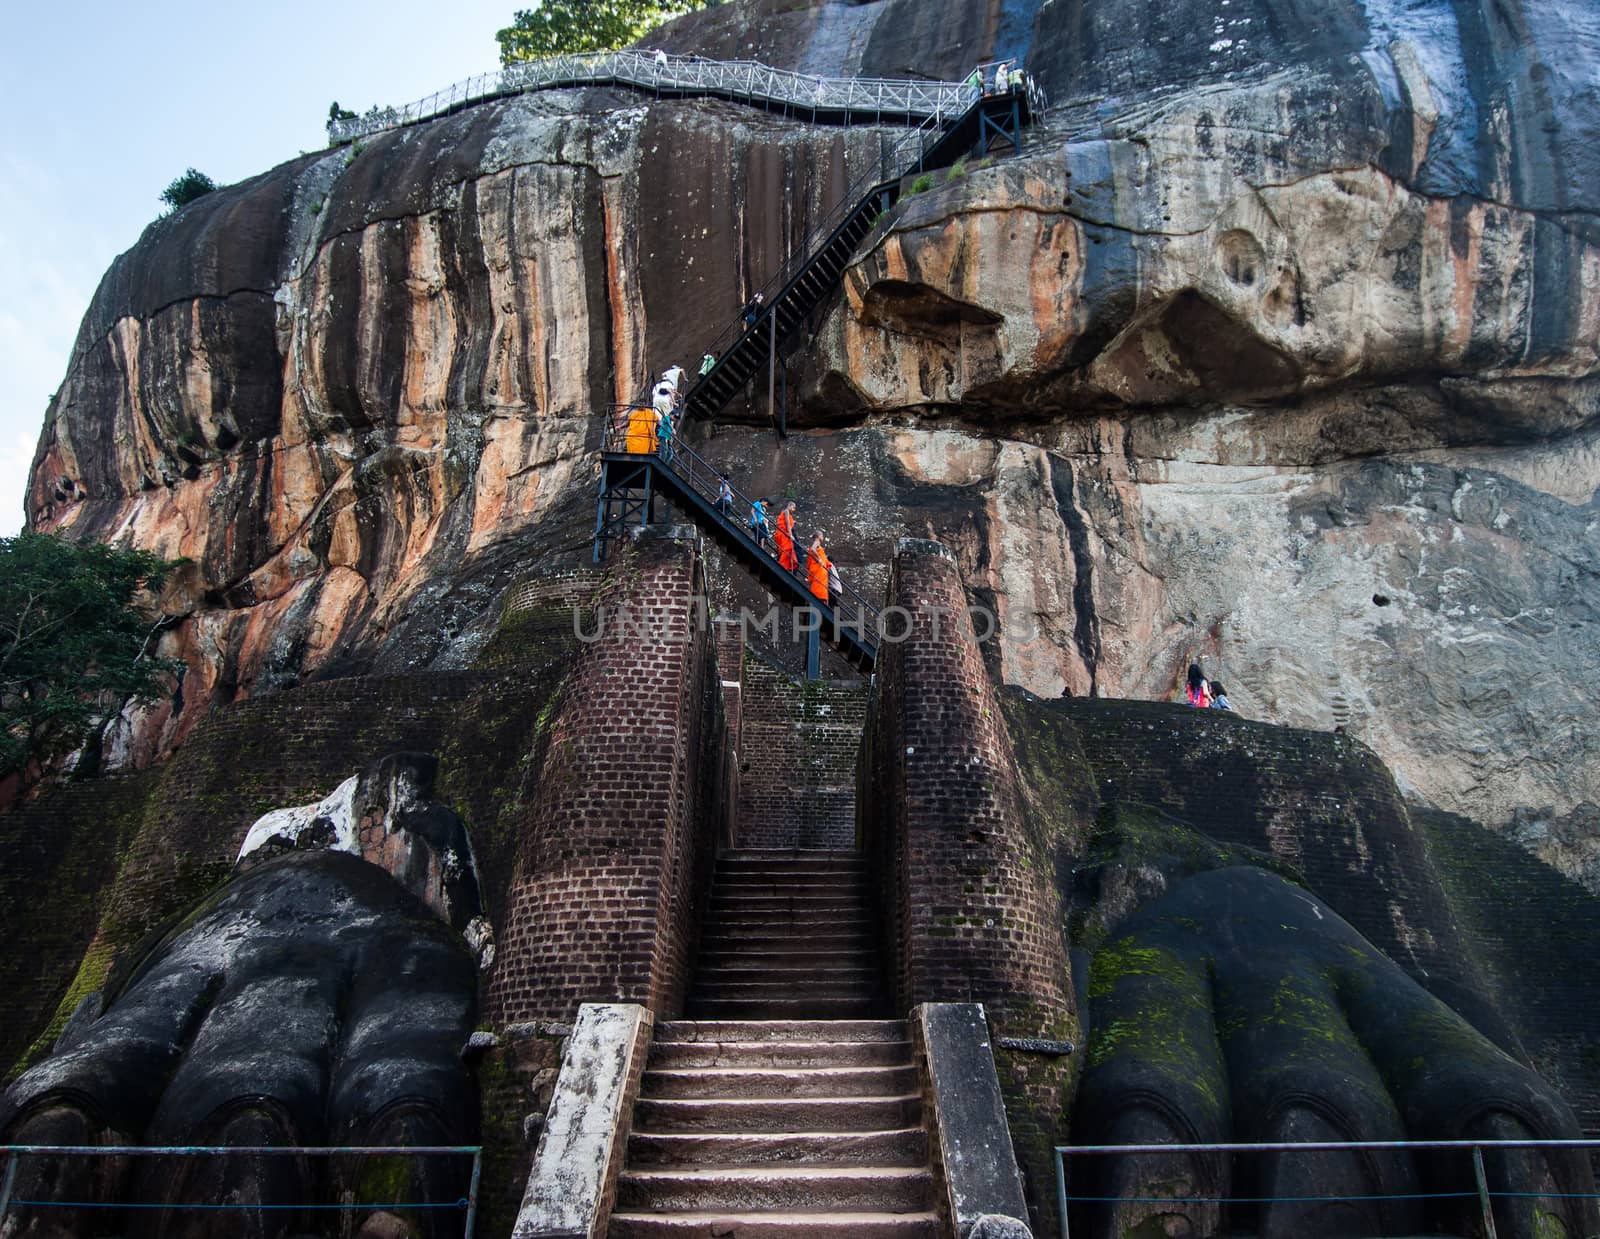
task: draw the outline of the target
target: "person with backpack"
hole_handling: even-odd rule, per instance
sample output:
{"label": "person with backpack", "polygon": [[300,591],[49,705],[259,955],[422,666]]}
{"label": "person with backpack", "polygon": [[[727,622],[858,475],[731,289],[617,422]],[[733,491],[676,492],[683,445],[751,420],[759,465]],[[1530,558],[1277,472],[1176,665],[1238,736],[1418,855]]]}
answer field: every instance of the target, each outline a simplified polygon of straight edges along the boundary
{"label": "person with backpack", "polygon": [[1188,704],[1198,708],[1209,708],[1212,701],[1211,690],[1198,664],[1191,663],[1188,669],[1185,693]]}

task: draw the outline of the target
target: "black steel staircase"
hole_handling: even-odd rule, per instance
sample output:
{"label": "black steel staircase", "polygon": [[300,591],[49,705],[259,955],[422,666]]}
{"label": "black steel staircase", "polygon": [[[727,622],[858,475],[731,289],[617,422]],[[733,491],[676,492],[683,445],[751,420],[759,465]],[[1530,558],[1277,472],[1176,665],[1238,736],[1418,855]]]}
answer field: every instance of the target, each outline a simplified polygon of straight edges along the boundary
{"label": "black steel staircase", "polygon": [[1029,82],[1002,91],[983,94],[974,88],[974,99],[963,113],[931,118],[896,144],[861,192],[861,181],[846,194],[844,203],[807,238],[797,257],[762,290],[763,304],[752,320],[736,323],[710,351],[717,361],[689,390],[684,401],[684,420],[713,417],[773,359],[785,340],[836,287],[848,262],[882,217],[899,199],[905,177],[949,166],[963,154],[983,154],[995,143],[1008,144],[1012,152],[1020,149],[1022,128],[1032,121],[1039,97]]}

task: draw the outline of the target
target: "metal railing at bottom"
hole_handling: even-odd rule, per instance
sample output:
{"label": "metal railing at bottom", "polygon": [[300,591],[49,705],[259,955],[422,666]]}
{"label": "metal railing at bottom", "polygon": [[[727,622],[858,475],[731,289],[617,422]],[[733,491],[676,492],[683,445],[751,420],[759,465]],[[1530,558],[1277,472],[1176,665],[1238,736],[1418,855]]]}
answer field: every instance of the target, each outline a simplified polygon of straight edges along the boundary
{"label": "metal railing at bottom", "polygon": [[[753,514],[755,501],[729,482],[730,495],[720,507],[717,503],[725,473],[676,436],[664,441],[657,434],[657,414],[647,402],[614,405],[610,408],[602,450],[612,453],[654,456],[658,465],[672,471],[682,482],[706,499],[728,522],[747,533],[774,561],[777,557],[771,533],[779,512],[767,510],[764,528],[758,530]],[[877,607],[841,577],[835,607],[855,611],[854,619],[840,625],[873,641],[882,635],[882,618]],[[806,547],[797,540],[795,548],[802,572],[805,566]],[[802,589],[808,585],[799,571],[789,573]]]}
{"label": "metal railing at bottom", "polygon": [[[352,1211],[373,1210],[459,1210],[463,1217],[463,1239],[473,1239],[482,1167],[482,1146],[104,1146],[0,1145],[0,1155],[6,1159],[0,1186],[0,1231],[14,1209],[161,1209],[195,1211],[258,1210]],[[111,1157],[136,1156],[192,1157],[243,1155],[252,1156],[349,1157],[376,1156],[470,1156],[472,1160],[467,1194],[453,1201],[298,1202],[281,1204],[196,1202],[80,1201],[16,1199],[14,1193],[19,1167],[24,1157]]]}
{"label": "metal railing at bottom", "polygon": [[[1351,1203],[1388,1200],[1433,1201],[1477,1201],[1486,1239],[1497,1239],[1493,1207],[1494,1200],[1529,1199],[1600,1201],[1600,1192],[1513,1191],[1491,1187],[1484,1163],[1484,1151],[1554,1149],[1593,1154],[1600,1150],[1600,1139],[1546,1140],[1501,1140],[1381,1141],[1055,1146],[1054,1153],[1058,1212],[1062,1239],[1070,1239],[1069,1206],[1074,1203],[1086,1205],[1141,1204],[1242,1206],[1255,1207],[1277,1203]],[[1206,1156],[1327,1152],[1373,1152],[1378,1151],[1405,1152],[1420,1151],[1469,1153],[1474,1185],[1472,1190],[1440,1191],[1360,1196],[1335,1194],[1311,1196],[1113,1196],[1069,1194],[1065,1162],[1068,1157],[1155,1156],[1192,1153]]]}

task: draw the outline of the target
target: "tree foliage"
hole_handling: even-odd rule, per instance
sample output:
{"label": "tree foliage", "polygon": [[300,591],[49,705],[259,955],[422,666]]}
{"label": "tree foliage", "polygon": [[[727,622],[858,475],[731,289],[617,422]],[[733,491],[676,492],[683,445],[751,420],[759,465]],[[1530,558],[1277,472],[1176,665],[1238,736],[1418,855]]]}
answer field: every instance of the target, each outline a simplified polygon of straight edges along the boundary
{"label": "tree foliage", "polygon": [[513,24],[495,34],[501,48],[501,63],[505,65],[557,54],[617,49],[635,41],[655,26],[690,11],[704,7],[708,0],[544,0],[536,9],[516,11]]}
{"label": "tree foliage", "polygon": [[190,166],[181,176],[174,179],[159,196],[170,210],[175,210],[217,189],[217,185],[210,177]]}
{"label": "tree foliage", "polygon": [[157,589],[172,566],[148,552],[74,543],[51,535],[27,532],[0,540],[0,776],[27,770],[31,762],[45,763],[78,747],[98,721],[110,716],[131,700],[150,700],[160,695],[178,664],[149,655],[146,648],[154,625],[132,605],[141,589]]}

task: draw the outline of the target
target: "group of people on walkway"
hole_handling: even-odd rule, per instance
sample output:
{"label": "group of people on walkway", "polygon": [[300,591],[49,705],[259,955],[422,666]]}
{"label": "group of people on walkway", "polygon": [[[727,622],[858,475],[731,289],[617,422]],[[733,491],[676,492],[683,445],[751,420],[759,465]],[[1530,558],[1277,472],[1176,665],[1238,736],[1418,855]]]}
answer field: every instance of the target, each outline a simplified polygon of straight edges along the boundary
{"label": "group of people on walkway", "polygon": [[[842,591],[842,584],[836,567],[827,553],[824,533],[816,530],[806,552],[805,571],[802,577],[796,533],[796,501],[786,500],[774,523],[766,500],[759,498],[754,501],[748,523],[751,535],[760,547],[776,557],[780,567],[801,580],[811,594],[832,607],[836,607]],[[723,485],[727,487],[727,478],[724,474]],[[731,511],[731,487],[729,491]]]}
{"label": "group of people on walkway", "polygon": [[[802,574],[796,523],[796,501],[787,499],[774,522],[767,499],[754,500],[748,522],[751,536],[759,546],[777,559],[779,566],[799,579],[813,596],[835,608],[844,589],[837,570],[828,554],[823,531],[815,531],[805,554],[805,566]],[[654,450],[665,464],[672,464],[678,421],[682,412],[684,368],[675,364],[662,371],[650,394],[654,415],[654,443],[637,442],[630,422],[627,450]],[[722,473],[714,506],[720,514],[730,518],[734,515],[735,494],[728,474]],[[708,354],[702,373],[716,360]]]}
{"label": "group of people on walkway", "polygon": [[1190,706],[1233,711],[1233,707],[1228,699],[1224,685],[1219,680],[1211,680],[1206,677],[1198,664],[1191,663],[1188,669],[1185,691],[1185,699]]}

